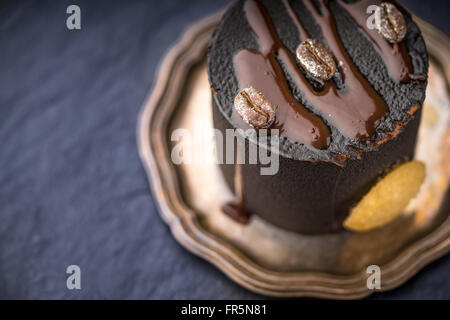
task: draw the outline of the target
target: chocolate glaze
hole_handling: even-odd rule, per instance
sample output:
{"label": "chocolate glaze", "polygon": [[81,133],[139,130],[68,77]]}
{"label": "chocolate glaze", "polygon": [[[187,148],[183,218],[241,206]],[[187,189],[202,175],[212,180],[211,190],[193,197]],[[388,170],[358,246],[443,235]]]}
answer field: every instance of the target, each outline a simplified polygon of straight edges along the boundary
{"label": "chocolate glaze", "polygon": [[[310,90],[306,93],[307,98],[328,117],[330,121],[335,123],[343,132],[347,137],[363,140],[372,138],[375,132],[376,125],[388,111],[384,101],[375,91],[361,74],[351,60],[343,46],[337,31],[334,18],[327,6],[325,1],[321,1],[321,8],[317,8],[311,1],[305,0],[304,4],[315,19],[316,23],[320,26],[323,36],[336,60],[343,63],[339,68],[345,82],[345,89],[341,90],[336,90],[335,85],[331,82],[326,82],[323,90],[314,96],[308,92],[315,93],[314,91]],[[306,32],[299,19],[295,17],[295,13],[292,13],[295,19],[293,20],[300,32]],[[285,1],[288,11],[293,12],[288,1]],[[306,86],[306,80],[302,78],[305,88]],[[305,36],[309,37],[308,33]]]}
{"label": "chocolate glaze", "polygon": [[262,92],[276,108],[276,119],[273,127],[280,129],[280,133],[285,135],[296,141],[321,149],[327,148],[329,142],[330,134],[328,129],[321,119],[310,112],[293,97],[283,72],[275,56],[276,54],[292,73],[297,69],[295,61],[281,42],[277,36],[270,21],[261,4],[254,1],[248,1],[245,5],[245,10],[248,21],[258,39],[261,48],[261,52],[246,49],[237,53],[234,58],[234,63],[238,78],[240,88],[253,87]]}
{"label": "chocolate glaze", "polygon": [[[347,11],[352,18],[366,33],[381,52],[390,73],[393,78],[404,83],[412,80],[410,76],[413,74],[413,69],[410,57],[406,48],[404,40],[397,44],[392,44],[385,40],[381,34],[375,29],[369,29],[367,25],[368,14],[366,14],[366,10],[369,5],[375,5],[380,6],[383,1],[373,0],[361,0],[355,3],[346,3],[341,0],[338,0],[339,4]],[[396,7],[401,11],[401,7],[395,2]]]}
{"label": "chocolate glaze", "polygon": [[250,216],[250,212],[245,208],[244,201],[243,185],[242,170],[242,164],[238,163],[237,159],[238,155],[240,149],[236,149],[235,158],[233,184],[236,200],[225,203],[221,208],[223,212],[233,219],[240,223],[245,224],[249,222]]}
{"label": "chocolate glaze", "polygon": [[222,210],[223,212],[234,220],[238,222],[243,224],[247,224],[249,220],[250,216],[250,215],[245,208],[243,203],[241,202],[227,202],[222,206]]}
{"label": "chocolate glaze", "polygon": [[[286,68],[296,85],[304,94],[306,98],[322,116],[339,128],[344,135],[354,140],[367,140],[374,136],[376,124],[387,114],[387,108],[383,100],[374,90],[357,69],[346,52],[337,33],[333,16],[324,3],[320,12],[310,1],[305,1],[306,6],[319,25],[323,35],[332,53],[337,60],[343,63],[340,70],[345,80],[345,87],[339,91],[332,81],[326,81],[322,90],[316,91],[300,70],[291,54],[281,42],[265,10],[259,1],[249,0],[243,5],[248,22],[259,42],[261,53],[248,50],[243,50],[237,53],[234,60],[240,87],[253,86],[265,94],[269,100],[277,99],[271,102],[278,106],[276,123],[281,129],[281,133],[294,140],[304,143],[309,140],[309,144],[315,147],[324,148],[329,135],[325,130],[325,125],[293,99],[284,75],[275,57],[275,53]],[[302,39],[307,39],[309,35],[292,9],[289,2],[285,0],[284,3],[291,18],[297,27]]]}

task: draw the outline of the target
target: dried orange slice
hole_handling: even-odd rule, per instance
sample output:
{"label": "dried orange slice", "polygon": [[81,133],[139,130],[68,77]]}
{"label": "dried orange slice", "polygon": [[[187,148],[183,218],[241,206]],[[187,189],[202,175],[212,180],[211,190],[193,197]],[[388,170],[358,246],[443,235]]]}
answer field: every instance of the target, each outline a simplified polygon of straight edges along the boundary
{"label": "dried orange slice", "polygon": [[342,225],[346,228],[353,231],[367,231],[386,224],[398,216],[405,208],[411,199],[417,195],[424,180],[426,172],[424,163],[420,161],[409,161],[397,167],[390,172],[373,187],[352,210]]}

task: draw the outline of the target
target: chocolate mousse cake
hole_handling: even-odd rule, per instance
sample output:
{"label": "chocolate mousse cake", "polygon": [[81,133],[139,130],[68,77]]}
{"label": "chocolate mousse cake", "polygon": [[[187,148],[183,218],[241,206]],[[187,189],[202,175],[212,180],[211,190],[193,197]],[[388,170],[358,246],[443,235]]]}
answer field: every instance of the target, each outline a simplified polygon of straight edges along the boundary
{"label": "chocolate mousse cake", "polygon": [[[252,213],[279,227],[304,234],[335,232],[344,229],[367,230],[389,222],[417,192],[424,177],[424,167],[413,160],[417,134],[427,81],[428,59],[425,45],[419,29],[407,11],[395,2],[334,0],[246,0],[233,2],[214,31],[208,50],[207,66],[212,95],[214,127],[220,130],[225,138],[227,129],[262,129],[279,132],[279,168],[275,175],[261,175],[262,164],[245,164],[225,163],[220,165],[227,184],[237,195],[239,202],[226,205],[224,211],[244,223]],[[256,135],[246,135],[245,152],[247,157],[252,144],[260,143]],[[397,208],[390,213],[376,212],[379,202],[387,201],[387,208]],[[386,199],[371,199],[385,193]]]}

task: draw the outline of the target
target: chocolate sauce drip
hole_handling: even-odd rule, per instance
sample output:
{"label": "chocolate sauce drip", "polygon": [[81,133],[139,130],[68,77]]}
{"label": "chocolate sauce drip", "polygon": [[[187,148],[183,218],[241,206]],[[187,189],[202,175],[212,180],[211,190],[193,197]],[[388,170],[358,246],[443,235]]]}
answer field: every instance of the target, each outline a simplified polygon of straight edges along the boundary
{"label": "chocolate sauce drip", "polygon": [[[321,28],[324,37],[336,59],[342,63],[340,70],[345,78],[345,89],[337,90],[332,81],[327,81],[320,92],[315,91],[299,69],[294,58],[282,43],[276,32],[268,15],[263,7],[259,2],[252,0],[247,0],[244,7],[245,12],[248,22],[259,42],[261,52],[250,50],[242,50],[235,56],[234,61],[241,89],[252,86],[263,92],[272,103],[277,106],[277,118],[275,126],[281,128],[281,133],[295,141],[309,144],[317,148],[324,148],[329,142],[329,131],[322,121],[303,107],[292,95],[283,72],[275,56],[281,61],[297,86],[304,94],[306,98],[322,116],[326,118],[332,123],[347,137],[357,140],[365,140],[374,137],[376,124],[383,118],[387,111],[386,104],[359,72],[346,52],[337,33],[334,18],[324,4],[322,16],[311,2],[306,3],[307,7]],[[309,37],[307,32],[292,9],[288,1],[284,1],[287,11],[297,27],[302,39]]]}
{"label": "chocolate sauce drip", "polygon": [[276,54],[291,73],[298,68],[295,61],[278,38],[269,18],[261,4],[254,1],[246,1],[245,10],[249,24],[255,32],[261,48],[261,52],[246,49],[237,53],[234,58],[234,63],[238,78],[240,88],[253,87],[262,92],[276,108],[276,120],[272,128],[280,129],[280,133],[289,137],[293,140],[321,149],[327,148],[330,138],[329,130],[320,118],[310,112],[293,97],[282,69],[276,58]]}
{"label": "chocolate sauce drip", "polygon": [[[381,52],[387,66],[389,72],[394,79],[395,80],[404,83],[411,81],[412,77],[409,76],[413,73],[413,68],[410,57],[405,44],[404,40],[396,44],[392,44],[385,40],[382,35],[378,32],[376,28],[370,30],[367,25],[367,20],[369,16],[366,14],[366,10],[369,5],[375,5],[380,6],[383,1],[373,0],[361,0],[351,4],[343,2],[342,0],[338,0],[339,4],[347,11],[352,18],[366,33]],[[396,4],[395,4],[400,11],[401,8]]]}
{"label": "chocolate sauce drip", "polygon": [[[375,91],[353,63],[346,51],[337,32],[335,21],[333,16],[325,3],[321,1],[321,8],[317,8],[311,1],[305,0],[304,4],[319,26],[323,36],[332,54],[339,63],[339,69],[345,81],[345,88],[341,90],[337,90],[333,82],[329,81],[325,83],[324,89],[316,93],[305,78],[302,73],[298,70],[294,79],[299,89],[303,91],[307,100],[312,104],[347,137],[358,140],[366,140],[374,137],[376,125],[387,114],[387,108],[384,101]],[[284,3],[300,34],[305,37],[309,37],[309,35],[303,26],[290,5],[287,0]]]}
{"label": "chocolate sauce drip", "polygon": [[235,163],[234,168],[235,166],[234,179],[234,187],[235,191],[236,199],[235,201],[228,202],[223,205],[221,209],[226,214],[233,219],[240,223],[244,224],[248,223],[250,217],[250,213],[246,209],[244,205],[243,183],[242,170],[242,165],[237,162],[238,155],[236,153],[235,159]]}
{"label": "chocolate sauce drip", "polygon": [[243,224],[247,224],[249,220],[250,216],[250,215],[246,210],[241,202],[228,202],[222,206],[222,211],[234,220],[238,222]]}

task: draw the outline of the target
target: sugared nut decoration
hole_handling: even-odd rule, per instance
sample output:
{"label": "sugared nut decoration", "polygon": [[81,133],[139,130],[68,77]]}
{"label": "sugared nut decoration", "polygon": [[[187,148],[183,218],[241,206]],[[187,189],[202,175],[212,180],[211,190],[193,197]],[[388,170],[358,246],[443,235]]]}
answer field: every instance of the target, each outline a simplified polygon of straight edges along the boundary
{"label": "sugared nut decoration", "polygon": [[320,43],[312,39],[306,39],[297,47],[296,54],[298,60],[301,65],[309,74],[315,78],[322,80],[329,80],[333,76],[336,71],[336,65],[334,60],[332,56],[324,46]]}
{"label": "sugared nut decoration", "polygon": [[417,195],[424,180],[426,175],[424,162],[416,161],[410,161],[399,166],[391,171],[372,188],[353,209],[350,214],[344,222],[344,227],[350,230],[359,232],[366,231],[379,227],[388,223],[398,216],[406,207],[410,200]]}
{"label": "sugared nut decoration", "polygon": [[407,29],[405,20],[401,12],[391,3],[383,2],[380,6],[377,11],[377,17],[375,20],[375,25],[378,31],[385,39],[391,43],[396,43],[401,41],[405,37]]}
{"label": "sugared nut decoration", "polygon": [[267,128],[274,122],[275,118],[275,109],[266,97],[259,91],[252,87],[241,89],[241,91],[235,96],[234,102],[234,106],[235,110],[246,123],[255,128]]}

